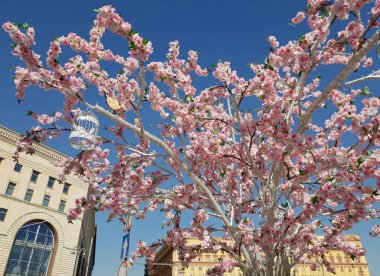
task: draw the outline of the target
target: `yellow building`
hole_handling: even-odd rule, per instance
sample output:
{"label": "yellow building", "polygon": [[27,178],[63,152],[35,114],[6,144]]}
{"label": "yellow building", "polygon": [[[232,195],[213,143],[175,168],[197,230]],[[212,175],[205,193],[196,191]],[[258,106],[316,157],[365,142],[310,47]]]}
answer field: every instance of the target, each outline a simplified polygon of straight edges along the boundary
{"label": "yellow building", "polygon": [[[172,249],[174,248],[164,245],[159,251],[156,256],[154,263],[153,269],[151,270],[149,275],[158,276],[202,276],[206,275],[207,270],[211,268],[221,260],[224,260],[230,258],[225,252],[219,251],[215,254],[207,253],[201,254],[195,259],[190,263],[188,267],[182,267],[181,263],[179,260],[177,252]],[[230,276],[238,276],[242,275],[242,274],[239,268],[234,268],[232,272],[226,273],[223,275]],[[196,238],[190,238],[186,241],[188,245],[196,245],[201,242]]]}
{"label": "yellow building", "polygon": [[[188,267],[182,267],[181,263],[178,258],[178,254],[170,247],[164,245],[158,252],[154,261],[154,266],[149,275],[158,276],[202,276],[206,275],[206,271],[216,265],[219,260],[229,258],[228,254],[221,251],[217,252],[217,254],[204,253],[199,256],[190,263]],[[330,250],[326,255],[336,272],[335,276],[370,276],[365,256],[357,257],[353,260],[348,256],[344,254],[341,250]],[[311,271],[311,262],[303,264],[297,264],[292,271],[292,276],[333,276],[334,274],[327,272],[325,267],[319,266],[316,271]],[[352,235],[348,239],[357,246],[362,248],[362,244],[358,235]],[[232,272],[223,274],[226,276],[240,276],[242,273],[239,268],[235,268]],[[194,245],[199,244],[199,240],[195,238],[188,238],[188,245]],[[148,275],[147,270],[145,275]]]}
{"label": "yellow building", "polygon": [[[297,264],[293,272],[293,276],[333,276],[331,275],[340,276],[370,276],[367,262],[365,256],[357,257],[353,259],[346,255],[340,250],[333,250],[335,249],[329,251],[326,255],[327,260],[333,265],[331,265],[335,270],[335,274],[326,271],[326,268],[321,265],[320,264],[316,271],[310,270],[311,262],[303,264]],[[348,240],[357,246],[357,247],[362,248],[360,236],[356,235],[350,235]]]}
{"label": "yellow building", "polygon": [[94,260],[96,236],[95,216],[93,211],[86,211],[83,216],[72,224],[67,223],[67,209],[75,206],[74,202],[76,198],[87,195],[89,187],[75,176],[67,176],[67,182],[61,184],[57,179],[63,169],[53,166],[53,162],[63,160],[66,156],[55,150],[40,144],[35,144],[35,155],[21,154],[17,164],[12,157],[15,150],[16,143],[19,138],[18,134],[0,125],[0,275],[10,276],[15,275],[32,276],[36,275],[69,276],[86,276],[91,275]]}

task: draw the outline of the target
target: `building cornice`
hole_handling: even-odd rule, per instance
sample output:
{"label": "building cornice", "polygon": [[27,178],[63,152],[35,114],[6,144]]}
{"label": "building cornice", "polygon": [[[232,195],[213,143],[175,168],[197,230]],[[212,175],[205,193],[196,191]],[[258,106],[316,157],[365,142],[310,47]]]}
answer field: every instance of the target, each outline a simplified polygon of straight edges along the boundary
{"label": "building cornice", "polygon": [[[61,161],[67,158],[69,158],[70,157],[60,152],[45,145],[39,143],[33,142],[33,146],[35,150],[35,154],[52,161]],[[18,133],[1,125],[0,126],[0,140],[1,140],[10,144],[16,146],[17,141],[20,139],[21,135]]]}

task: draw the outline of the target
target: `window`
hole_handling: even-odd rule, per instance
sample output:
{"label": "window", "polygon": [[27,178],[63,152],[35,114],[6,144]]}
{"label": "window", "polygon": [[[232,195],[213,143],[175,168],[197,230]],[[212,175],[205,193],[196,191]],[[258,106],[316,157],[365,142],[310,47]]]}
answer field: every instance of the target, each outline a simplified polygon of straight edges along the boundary
{"label": "window", "polygon": [[47,184],[47,187],[52,189],[54,185],[55,179],[56,178],[51,177],[50,176]]}
{"label": "window", "polygon": [[70,184],[66,183],[64,185],[63,192],[64,194],[68,194],[69,188],[70,188]]}
{"label": "window", "polygon": [[341,272],[344,272],[344,268],[342,267],[340,268]]}
{"label": "window", "polygon": [[40,173],[40,172],[34,170],[33,169],[32,174],[30,181],[32,182],[36,182]]}
{"label": "window", "polygon": [[7,213],[8,209],[2,208],[0,208],[0,221],[4,221]]}
{"label": "window", "polygon": [[16,235],[7,264],[5,272],[5,275],[36,275],[43,276],[47,275],[52,250],[54,246],[54,241],[53,232],[47,224],[42,222],[33,221],[26,224],[20,228]]}
{"label": "window", "polygon": [[28,189],[25,196],[24,200],[30,202],[32,198],[33,194],[33,190],[32,189]]}
{"label": "window", "polygon": [[359,267],[358,270],[359,272],[363,272],[363,271],[362,267]]}
{"label": "window", "polygon": [[66,201],[62,200],[61,199],[59,207],[59,211],[64,212]]}
{"label": "window", "polygon": [[16,172],[20,172],[22,168],[22,165],[18,163],[16,163],[14,167],[14,171]]}
{"label": "window", "polygon": [[50,196],[49,195],[45,195],[42,203],[43,206],[48,207],[49,205],[50,200]]}
{"label": "window", "polygon": [[5,158],[0,157],[0,165],[4,159]]}
{"label": "window", "polygon": [[15,188],[16,184],[12,182],[9,182],[6,192],[6,195],[12,196]]}

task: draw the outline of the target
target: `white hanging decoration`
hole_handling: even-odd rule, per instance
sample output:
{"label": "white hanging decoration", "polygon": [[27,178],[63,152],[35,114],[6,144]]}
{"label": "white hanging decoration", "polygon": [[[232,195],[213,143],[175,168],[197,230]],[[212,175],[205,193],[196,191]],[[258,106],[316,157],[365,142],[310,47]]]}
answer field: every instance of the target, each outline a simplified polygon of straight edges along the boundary
{"label": "white hanging decoration", "polygon": [[69,137],[69,144],[73,147],[77,149],[84,150],[90,150],[94,148],[97,144],[98,140],[99,121],[95,114],[90,111],[82,111],[75,116],[73,121],[72,130]]}

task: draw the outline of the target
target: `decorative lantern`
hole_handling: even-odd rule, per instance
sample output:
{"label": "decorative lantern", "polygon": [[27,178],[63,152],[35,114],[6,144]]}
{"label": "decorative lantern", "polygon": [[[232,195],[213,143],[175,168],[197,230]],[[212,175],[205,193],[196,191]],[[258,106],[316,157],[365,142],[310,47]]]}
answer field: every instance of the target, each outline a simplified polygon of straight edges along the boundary
{"label": "decorative lantern", "polygon": [[97,136],[99,128],[99,121],[95,114],[90,111],[85,112],[83,111],[75,116],[73,125],[72,126],[72,130],[69,137],[69,144],[73,147],[77,149],[84,150],[88,150],[92,149],[96,146],[98,137]]}

